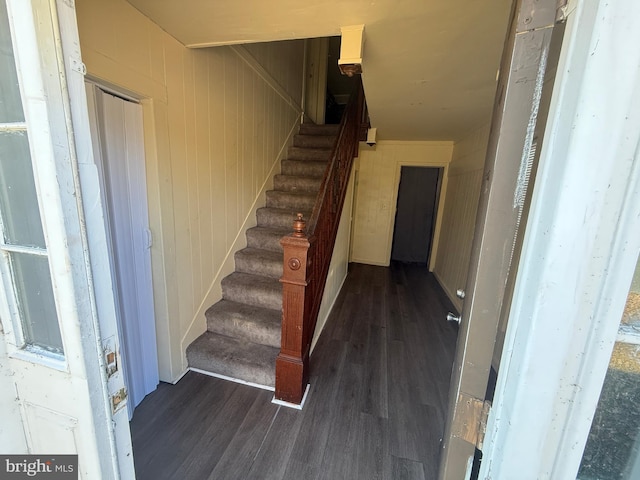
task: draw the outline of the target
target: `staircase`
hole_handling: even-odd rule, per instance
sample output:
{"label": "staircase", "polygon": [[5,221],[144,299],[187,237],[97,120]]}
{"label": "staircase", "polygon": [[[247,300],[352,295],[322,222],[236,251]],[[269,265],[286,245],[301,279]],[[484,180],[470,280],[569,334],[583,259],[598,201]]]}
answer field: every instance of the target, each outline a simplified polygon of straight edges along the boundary
{"label": "staircase", "polygon": [[257,226],[247,230],[247,247],[235,254],[235,272],[222,280],[222,299],[206,311],[207,331],[187,347],[188,367],[268,387],[275,387],[275,361],[280,349],[282,306],[282,287],[280,281],[283,271],[283,251],[279,239],[291,233],[296,213],[302,212],[306,220],[310,217],[327,165],[339,126],[302,124],[286,159],[281,161],[281,174],[274,176],[274,190],[267,192],[266,206],[257,210]]}

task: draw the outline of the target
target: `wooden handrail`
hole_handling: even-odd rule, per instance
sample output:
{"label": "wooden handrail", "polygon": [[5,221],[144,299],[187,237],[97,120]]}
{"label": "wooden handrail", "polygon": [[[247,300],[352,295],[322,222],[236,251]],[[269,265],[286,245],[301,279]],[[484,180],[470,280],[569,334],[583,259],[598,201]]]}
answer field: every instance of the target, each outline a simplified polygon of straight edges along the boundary
{"label": "wooden handrail", "polygon": [[300,213],[294,224],[293,233],[282,238],[281,243],[284,250],[283,283],[283,307],[281,349],[276,361],[276,381],[275,398],[294,404],[301,404],[308,380],[309,372],[309,351],[325,286],[348,182],[354,158],[358,155],[359,142],[368,125],[365,100],[361,81],[358,77],[355,91],[352,95],[342,118],[336,142],[310,219],[307,223]]}

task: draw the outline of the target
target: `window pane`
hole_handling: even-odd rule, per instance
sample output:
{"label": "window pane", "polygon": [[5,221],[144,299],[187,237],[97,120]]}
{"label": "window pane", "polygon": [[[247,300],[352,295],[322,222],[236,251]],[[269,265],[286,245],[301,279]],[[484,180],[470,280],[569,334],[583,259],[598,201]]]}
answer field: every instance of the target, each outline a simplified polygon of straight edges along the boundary
{"label": "window pane", "polygon": [[45,248],[45,243],[38,206],[28,143],[27,133],[23,131],[9,132],[0,132],[0,214],[4,228],[4,241],[8,244]]}
{"label": "window pane", "polygon": [[5,0],[0,0],[0,123],[24,122],[24,117],[21,101],[13,53]]}
{"label": "window pane", "polygon": [[578,480],[607,480],[611,479],[630,480],[640,479],[640,263],[638,263],[619,330],[625,342],[616,342],[610,362],[583,456],[578,476]]}
{"label": "window pane", "polygon": [[36,345],[57,353],[62,353],[63,349],[57,315],[54,301],[50,274],[47,257],[20,253],[10,253],[10,258],[15,284],[16,292],[22,319],[24,336],[27,344]]}
{"label": "window pane", "polygon": [[626,333],[640,335],[640,262],[638,262],[625,308],[620,329],[621,332]]}

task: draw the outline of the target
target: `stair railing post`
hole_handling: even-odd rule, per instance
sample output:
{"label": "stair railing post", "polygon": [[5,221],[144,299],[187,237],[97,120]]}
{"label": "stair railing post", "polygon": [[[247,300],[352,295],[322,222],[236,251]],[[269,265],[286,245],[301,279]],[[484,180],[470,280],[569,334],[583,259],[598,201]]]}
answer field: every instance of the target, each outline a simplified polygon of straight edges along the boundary
{"label": "stair railing post", "polygon": [[276,399],[299,405],[303,398],[308,381],[309,367],[309,346],[305,340],[308,336],[307,332],[311,298],[309,285],[314,237],[308,238],[305,232],[306,222],[302,219],[302,214],[298,214],[294,224],[294,230],[292,234],[282,238],[280,242],[284,251],[283,274],[281,281],[283,288],[283,307],[281,349],[276,361],[276,380],[275,395]]}

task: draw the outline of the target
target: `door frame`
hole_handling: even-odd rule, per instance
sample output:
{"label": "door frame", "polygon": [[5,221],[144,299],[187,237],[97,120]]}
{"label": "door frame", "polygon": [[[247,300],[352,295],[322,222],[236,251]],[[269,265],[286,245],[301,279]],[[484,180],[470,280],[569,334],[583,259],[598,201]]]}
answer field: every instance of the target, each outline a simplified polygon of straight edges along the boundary
{"label": "door frame", "polygon": [[429,272],[433,272],[437,257],[446,197],[447,189],[449,166],[450,159],[446,161],[414,161],[416,160],[397,160],[396,166],[392,203],[394,210],[387,234],[387,240],[386,265],[390,265],[391,257],[397,205],[401,175],[401,170],[403,166],[417,167],[436,168],[440,170],[437,192],[436,193],[436,204],[433,233],[432,233],[431,250],[427,264]]}
{"label": "door frame", "polygon": [[640,51],[623,47],[640,43],[640,32],[637,28],[640,6],[633,0],[608,1],[571,1],[566,9],[567,20],[566,31],[529,215],[492,410],[489,416],[480,478],[576,478],[611,354],[640,246]]}
{"label": "door frame", "polygon": [[518,0],[514,2],[500,68],[475,229],[456,351],[450,386],[449,404],[441,452],[439,476],[441,480],[470,478],[477,446],[481,441],[479,432],[489,405],[485,401],[501,311],[509,302],[508,279],[518,270],[514,252],[523,235],[520,220],[530,194],[526,174],[537,124],[552,36],[556,22],[556,0]]}
{"label": "door frame", "polygon": [[437,170],[437,176],[434,195],[435,195],[433,213],[431,224],[431,230],[428,247],[426,266],[429,267],[432,258],[435,258],[434,251],[434,242],[436,235],[437,222],[439,218],[438,214],[440,206],[440,195],[444,174],[444,167],[421,165],[400,165],[399,167],[397,191],[395,196],[396,200],[393,227],[391,235],[391,239],[390,261],[393,253],[393,246],[395,237],[396,223],[398,211],[398,206],[399,192],[402,179],[402,170],[404,167],[411,168],[418,168],[433,169]]}
{"label": "door frame", "polygon": [[[118,344],[122,346],[120,357],[123,357],[124,373],[128,396],[133,402],[126,401],[130,419],[133,415],[136,387],[140,383],[131,379],[132,366],[126,362],[140,361],[145,393],[152,383],[157,384],[159,380],[153,285],[150,250],[152,241],[148,215],[148,195],[146,179],[146,158],[144,147],[143,107],[139,101],[126,94],[102,85],[98,81],[86,80],[87,92],[94,159],[99,173],[104,211],[112,280],[115,287],[114,293],[118,315],[119,339]],[[141,315],[151,315],[152,321],[146,316],[145,321],[132,324],[126,323],[127,318],[138,317],[132,312],[122,312],[125,305],[119,293],[120,287],[117,283],[121,281],[117,256],[117,245],[119,241],[113,224],[115,212],[110,209],[113,199],[113,191],[107,179],[109,161],[106,154],[109,147],[103,135],[105,131],[104,104],[98,97],[104,95],[109,95],[129,104],[135,104],[139,110],[135,116],[139,122],[138,127],[130,136],[137,137],[139,144],[132,149],[139,155],[133,155],[133,162],[127,165],[127,184],[134,189],[127,189],[134,194],[131,199],[139,211],[131,213],[131,208],[125,212],[129,221],[139,221],[132,225],[132,235],[128,242],[138,249],[132,252],[136,266],[135,277],[136,297],[138,301],[135,306]],[[132,342],[137,343],[133,349],[125,347]],[[129,332],[131,339],[124,338],[125,332]],[[132,171],[135,176],[132,183],[130,175]],[[148,251],[140,253],[145,246]]]}
{"label": "door frame", "polygon": [[[640,43],[640,35],[634,22],[640,15],[640,6],[631,0],[610,3],[592,0],[561,2],[534,2],[527,0],[519,2],[517,21],[527,25],[519,35],[550,27],[536,21],[537,14],[556,12],[568,20],[541,150],[511,304],[504,306],[510,310],[494,401],[489,414],[479,478],[575,478],[589,432],[640,246],[640,101],[639,50],[620,60],[624,45]],[[459,454],[453,462],[451,451],[443,451],[440,478],[469,478],[472,457]],[[446,439],[450,441],[451,417],[465,405],[455,401],[461,362],[459,357],[455,366]],[[471,413],[459,415],[458,427],[475,429],[477,421]],[[457,349],[463,363],[476,360],[465,348]],[[487,345],[496,339],[475,329]],[[467,347],[470,335],[461,335],[459,346]],[[505,101],[505,113],[511,108]]]}

